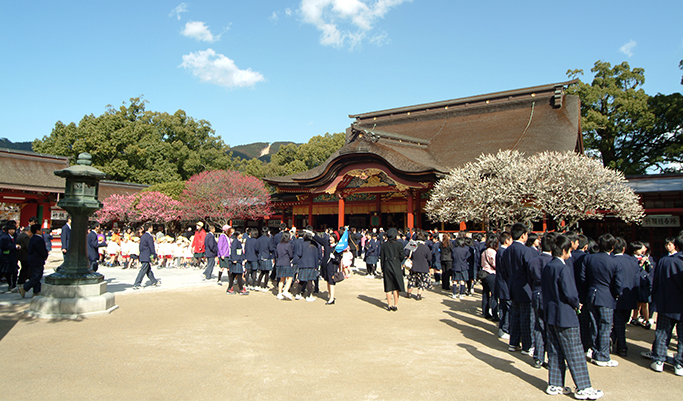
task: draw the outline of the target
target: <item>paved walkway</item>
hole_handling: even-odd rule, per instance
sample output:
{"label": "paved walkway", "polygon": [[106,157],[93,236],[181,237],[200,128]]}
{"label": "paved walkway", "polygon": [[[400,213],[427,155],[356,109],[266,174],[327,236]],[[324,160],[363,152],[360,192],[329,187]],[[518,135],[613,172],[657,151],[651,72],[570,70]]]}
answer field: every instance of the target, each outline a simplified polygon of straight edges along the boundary
{"label": "paved walkway", "polygon": [[[507,351],[507,344],[496,337],[497,327],[480,316],[480,294],[456,302],[438,289],[427,292],[422,301],[400,299],[398,312],[386,312],[381,281],[354,275],[337,286],[337,305],[325,306],[325,288],[316,302],[277,301],[272,293],[252,293],[248,296],[230,295],[214,282],[202,282],[198,270],[156,270],[164,285],[133,292],[130,288],[138,271],[102,268],[120,308],[109,315],[76,321],[49,321],[26,317],[27,299],[19,302],[17,294],[3,294],[0,309],[0,351],[3,361],[0,377],[0,399],[15,400],[57,399],[70,400],[268,399],[273,400],[535,400],[545,398],[547,371],[533,369],[530,358]],[[588,365],[594,386],[606,392],[605,400],[676,400],[683,394],[683,377],[676,377],[668,366],[663,374],[648,370],[649,362],[637,355],[648,348],[655,332],[629,326],[628,331],[630,354],[628,358],[613,357],[621,364],[616,369]],[[574,385],[568,373],[567,384]]]}

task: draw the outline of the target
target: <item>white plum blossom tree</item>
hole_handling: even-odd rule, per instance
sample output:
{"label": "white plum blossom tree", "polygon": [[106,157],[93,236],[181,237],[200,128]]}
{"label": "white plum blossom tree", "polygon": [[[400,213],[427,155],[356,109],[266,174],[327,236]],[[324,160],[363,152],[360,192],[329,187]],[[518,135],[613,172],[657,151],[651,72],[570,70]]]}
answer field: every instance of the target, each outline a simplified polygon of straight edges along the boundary
{"label": "white plum blossom tree", "polygon": [[626,184],[622,173],[605,167],[599,162],[573,152],[543,152],[527,158],[518,151],[503,150],[494,155],[482,155],[474,162],[452,170],[447,177],[437,182],[426,207],[427,214],[432,221],[450,222],[471,221],[488,223],[491,228],[498,229],[518,221],[527,222],[536,221],[546,216],[559,222],[563,221],[570,226],[581,220],[602,218],[609,213],[628,222],[640,222],[644,214],[637,196]]}

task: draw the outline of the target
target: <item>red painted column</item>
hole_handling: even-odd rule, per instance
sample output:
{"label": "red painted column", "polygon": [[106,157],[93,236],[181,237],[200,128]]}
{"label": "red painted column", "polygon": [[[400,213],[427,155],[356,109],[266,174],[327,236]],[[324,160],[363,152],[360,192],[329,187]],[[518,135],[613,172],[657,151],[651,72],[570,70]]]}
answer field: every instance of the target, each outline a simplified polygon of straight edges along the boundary
{"label": "red painted column", "polygon": [[414,225],[414,202],[413,193],[414,192],[410,191],[407,194],[407,227],[412,230],[415,226]]}
{"label": "red painted column", "polygon": [[308,219],[309,225],[313,226],[313,196],[312,193],[309,197],[309,202]]}
{"label": "red painted column", "polygon": [[463,231],[467,229],[466,222],[460,222],[460,231]]}
{"label": "red painted column", "polygon": [[345,203],[344,199],[341,195],[337,195],[339,196],[338,207],[338,227],[343,227],[346,225],[344,224],[345,218]]}

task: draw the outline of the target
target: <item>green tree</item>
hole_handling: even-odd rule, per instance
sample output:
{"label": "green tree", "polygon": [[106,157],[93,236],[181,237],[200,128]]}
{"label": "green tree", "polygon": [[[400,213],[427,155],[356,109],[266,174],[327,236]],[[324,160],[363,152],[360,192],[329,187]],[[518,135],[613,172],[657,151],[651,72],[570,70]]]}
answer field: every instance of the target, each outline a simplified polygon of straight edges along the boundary
{"label": "green tree", "polygon": [[229,147],[218,138],[208,121],[192,119],[181,109],[172,114],[144,110],[146,101],[140,98],[131,98],[129,104],[124,103],[118,110],[108,105],[106,112],[100,116],[86,115],[77,125],[73,122],[67,125],[58,120],[50,135],[33,141],[33,150],[37,152],[72,157],[73,161],[80,152],[89,152],[93,157],[93,164],[106,173],[114,180],[151,184],[173,181],[186,180],[193,175],[207,170],[231,168],[234,164],[228,151]]}
{"label": "green tree", "polygon": [[[641,87],[645,83],[644,68],[630,68],[628,63],[624,62],[613,67],[607,62],[597,61],[591,71],[595,74],[592,83],[588,84],[580,81],[567,91],[579,95],[582,103],[581,116],[584,144],[588,154],[600,157],[604,166],[620,170],[626,174],[643,174],[651,166],[655,165],[660,161],[662,144],[652,137],[651,129],[654,123],[654,116],[648,105],[649,97]],[[576,77],[583,74],[583,70],[567,70],[567,76]]]}
{"label": "green tree", "polygon": [[649,132],[648,138],[654,138],[653,143],[657,146],[655,150],[658,155],[657,162],[653,164],[662,172],[680,172],[683,164],[683,95],[680,93],[674,93],[670,95],[657,94],[649,99],[649,107],[654,116],[654,123]]}
{"label": "green tree", "polygon": [[169,182],[155,184],[147,188],[143,189],[143,192],[159,192],[168,196],[174,200],[179,201],[185,188],[185,181],[171,181]]}

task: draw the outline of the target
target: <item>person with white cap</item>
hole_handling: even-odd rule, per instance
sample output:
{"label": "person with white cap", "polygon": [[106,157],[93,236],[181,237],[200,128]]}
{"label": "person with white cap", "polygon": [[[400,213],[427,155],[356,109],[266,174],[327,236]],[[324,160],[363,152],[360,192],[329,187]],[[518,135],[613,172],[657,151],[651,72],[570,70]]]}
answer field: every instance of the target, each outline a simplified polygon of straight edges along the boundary
{"label": "person with white cap", "polygon": [[196,266],[198,266],[204,261],[205,253],[205,244],[206,232],[204,229],[204,222],[199,221],[196,226],[197,230],[194,236],[192,244],[193,255],[195,260]]}

